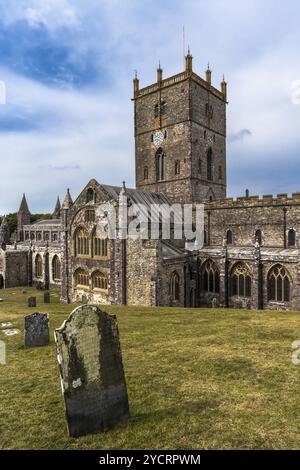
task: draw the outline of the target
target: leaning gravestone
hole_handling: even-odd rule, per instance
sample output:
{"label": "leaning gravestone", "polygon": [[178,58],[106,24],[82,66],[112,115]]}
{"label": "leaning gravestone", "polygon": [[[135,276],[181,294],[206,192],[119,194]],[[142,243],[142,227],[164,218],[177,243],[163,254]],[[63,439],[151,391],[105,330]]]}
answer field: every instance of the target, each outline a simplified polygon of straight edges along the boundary
{"label": "leaning gravestone", "polygon": [[28,300],[28,307],[32,307],[30,308],[36,307],[36,297],[29,297]]}
{"label": "leaning gravestone", "polygon": [[74,310],[60,328],[55,330],[55,337],[57,345],[57,355],[60,371],[62,391],[64,398],[69,436],[76,437],[99,431],[103,431],[116,425],[129,417],[129,411],[128,398],[121,353],[118,329],[116,317],[103,312],[95,306],[83,305]]}
{"label": "leaning gravestone", "polygon": [[25,347],[28,348],[32,347],[45,346],[49,344],[49,321],[48,314],[42,313],[37,312],[32,314],[25,317],[25,326],[24,330],[25,340]]}
{"label": "leaning gravestone", "polygon": [[51,293],[48,292],[44,293],[44,303],[45,303],[49,304],[50,302],[50,294]]}

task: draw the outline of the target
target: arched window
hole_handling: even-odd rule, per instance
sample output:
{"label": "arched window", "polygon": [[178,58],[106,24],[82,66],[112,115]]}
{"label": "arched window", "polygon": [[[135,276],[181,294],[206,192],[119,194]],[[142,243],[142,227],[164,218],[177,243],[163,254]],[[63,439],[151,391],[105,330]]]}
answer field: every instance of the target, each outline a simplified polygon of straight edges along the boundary
{"label": "arched window", "polygon": [[232,245],[233,243],[233,234],[231,230],[228,230],[226,234],[226,240],[228,245]]}
{"label": "arched window", "polygon": [[157,150],[156,155],[156,171],[157,181],[161,181],[164,180],[164,176],[165,170],[164,165],[165,155],[162,149],[161,148]]}
{"label": "arched window", "polygon": [[93,257],[97,257],[106,258],[108,255],[108,239],[106,238],[98,238],[96,234],[96,232],[94,232],[92,238],[92,255]]}
{"label": "arched window", "polygon": [[106,290],[108,289],[108,279],[106,275],[99,271],[96,271],[92,276],[92,285],[93,289],[97,289]]}
{"label": "arched window", "polygon": [[180,161],[178,160],[176,161],[175,162],[175,175],[179,175],[180,173]]}
{"label": "arched window", "polygon": [[85,222],[94,222],[95,220],[95,210],[93,209],[87,209],[85,212]]}
{"label": "arched window", "polygon": [[88,188],[86,196],[86,201],[87,203],[91,202],[95,202],[95,190],[92,188]]}
{"label": "arched window", "polygon": [[170,292],[172,301],[179,301],[180,297],[180,293],[179,284],[180,279],[178,274],[175,270],[172,275],[171,277],[170,286]]}
{"label": "arched window", "polygon": [[213,177],[212,172],[212,150],[210,147],[209,150],[207,152],[207,180],[212,181]]}
{"label": "arched window", "polygon": [[35,260],[35,276],[38,278],[42,278],[43,272],[43,263],[41,255],[37,254]]}
{"label": "arched window", "polygon": [[207,292],[215,293],[219,293],[220,285],[220,279],[219,270],[217,266],[212,260],[207,260],[209,261],[206,261],[202,268],[203,288],[204,291]]}
{"label": "arched window", "polygon": [[53,281],[59,281],[61,278],[61,265],[59,257],[56,254],[53,258],[52,263],[52,275]]}
{"label": "arched window", "polygon": [[88,233],[83,230],[85,229],[80,228],[75,232],[74,241],[75,252],[75,256],[85,256],[89,255],[89,244],[90,242]]}
{"label": "arched window", "polygon": [[290,302],[290,277],[287,271],[283,266],[278,264],[272,268],[268,275],[268,300],[278,302]]}
{"label": "arched window", "polygon": [[291,247],[295,246],[296,242],[296,233],[294,229],[290,229],[288,232],[288,246]]}
{"label": "arched window", "polygon": [[146,165],[144,168],[144,180],[147,180],[148,178],[148,168]]}
{"label": "arched window", "polygon": [[255,236],[255,242],[258,242],[260,246],[262,243],[262,233],[260,229],[258,229],[257,231],[256,229]]}
{"label": "arched window", "polygon": [[198,172],[201,176],[202,172],[202,162],[200,157],[198,160]]}
{"label": "arched window", "polygon": [[75,286],[82,286],[87,287],[89,284],[89,275],[87,272],[80,268],[75,272],[74,277],[75,282]]}
{"label": "arched window", "polygon": [[231,273],[231,295],[235,296],[244,297],[251,297],[251,273],[249,268],[246,264],[242,263],[237,263],[239,264],[235,265]]}

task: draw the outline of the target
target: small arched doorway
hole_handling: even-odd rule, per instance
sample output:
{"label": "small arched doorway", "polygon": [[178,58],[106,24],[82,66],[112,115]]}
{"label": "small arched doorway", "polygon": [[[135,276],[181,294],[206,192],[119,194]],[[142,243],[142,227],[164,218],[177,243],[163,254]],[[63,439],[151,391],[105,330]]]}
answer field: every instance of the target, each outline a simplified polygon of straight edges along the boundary
{"label": "small arched doorway", "polygon": [[2,275],[0,273],[0,289],[3,289],[4,287],[4,279]]}

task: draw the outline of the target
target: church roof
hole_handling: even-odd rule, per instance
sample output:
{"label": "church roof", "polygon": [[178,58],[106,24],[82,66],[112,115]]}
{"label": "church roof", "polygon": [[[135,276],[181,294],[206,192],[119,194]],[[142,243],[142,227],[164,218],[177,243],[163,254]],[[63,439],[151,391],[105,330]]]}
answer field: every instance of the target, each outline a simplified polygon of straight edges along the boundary
{"label": "church roof", "polygon": [[[164,194],[155,192],[141,191],[136,189],[126,188],[125,190],[127,195],[133,203],[138,204],[143,204],[147,206],[154,204],[170,204],[169,199]],[[107,185],[101,185],[104,189],[113,199],[118,200],[120,192],[124,188],[120,187]]]}

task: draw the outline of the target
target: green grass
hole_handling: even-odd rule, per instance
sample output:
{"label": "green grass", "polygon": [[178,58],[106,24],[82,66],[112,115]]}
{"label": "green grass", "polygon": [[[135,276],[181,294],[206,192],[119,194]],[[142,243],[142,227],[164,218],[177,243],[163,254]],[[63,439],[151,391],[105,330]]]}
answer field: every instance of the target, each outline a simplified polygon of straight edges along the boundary
{"label": "green grass", "polygon": [[[51,305],[42,304],[42,292],[30,289],[23,295],[21,289],[8,289],[0,292],[4,302],[0,303],[0,321],[12,321],[22,334],[6,338],[0,331],[0,338],[7,344],[7,365],[0,365],[0,449],[140,449],[148,448],[167,449],[267,449],[295,449],[300,447],[300,366],[293,366],[291,360],[291,343],[300,337],[300,313],[232,310],[147,308],[137,307],[104,307],[107,311],[117,313],[132,419],[113,430],[76,439],[68,438],[56,359],[53,329],[60,326],[74,306],[59,304],[58,292],[53,291]],[[23,316],[36,310],[49,312],[51,327],[51,344],[47,347],[24,350],[23,342]],[[33,291],[38,298],[38,309],[27,308],[27,297]]]}

